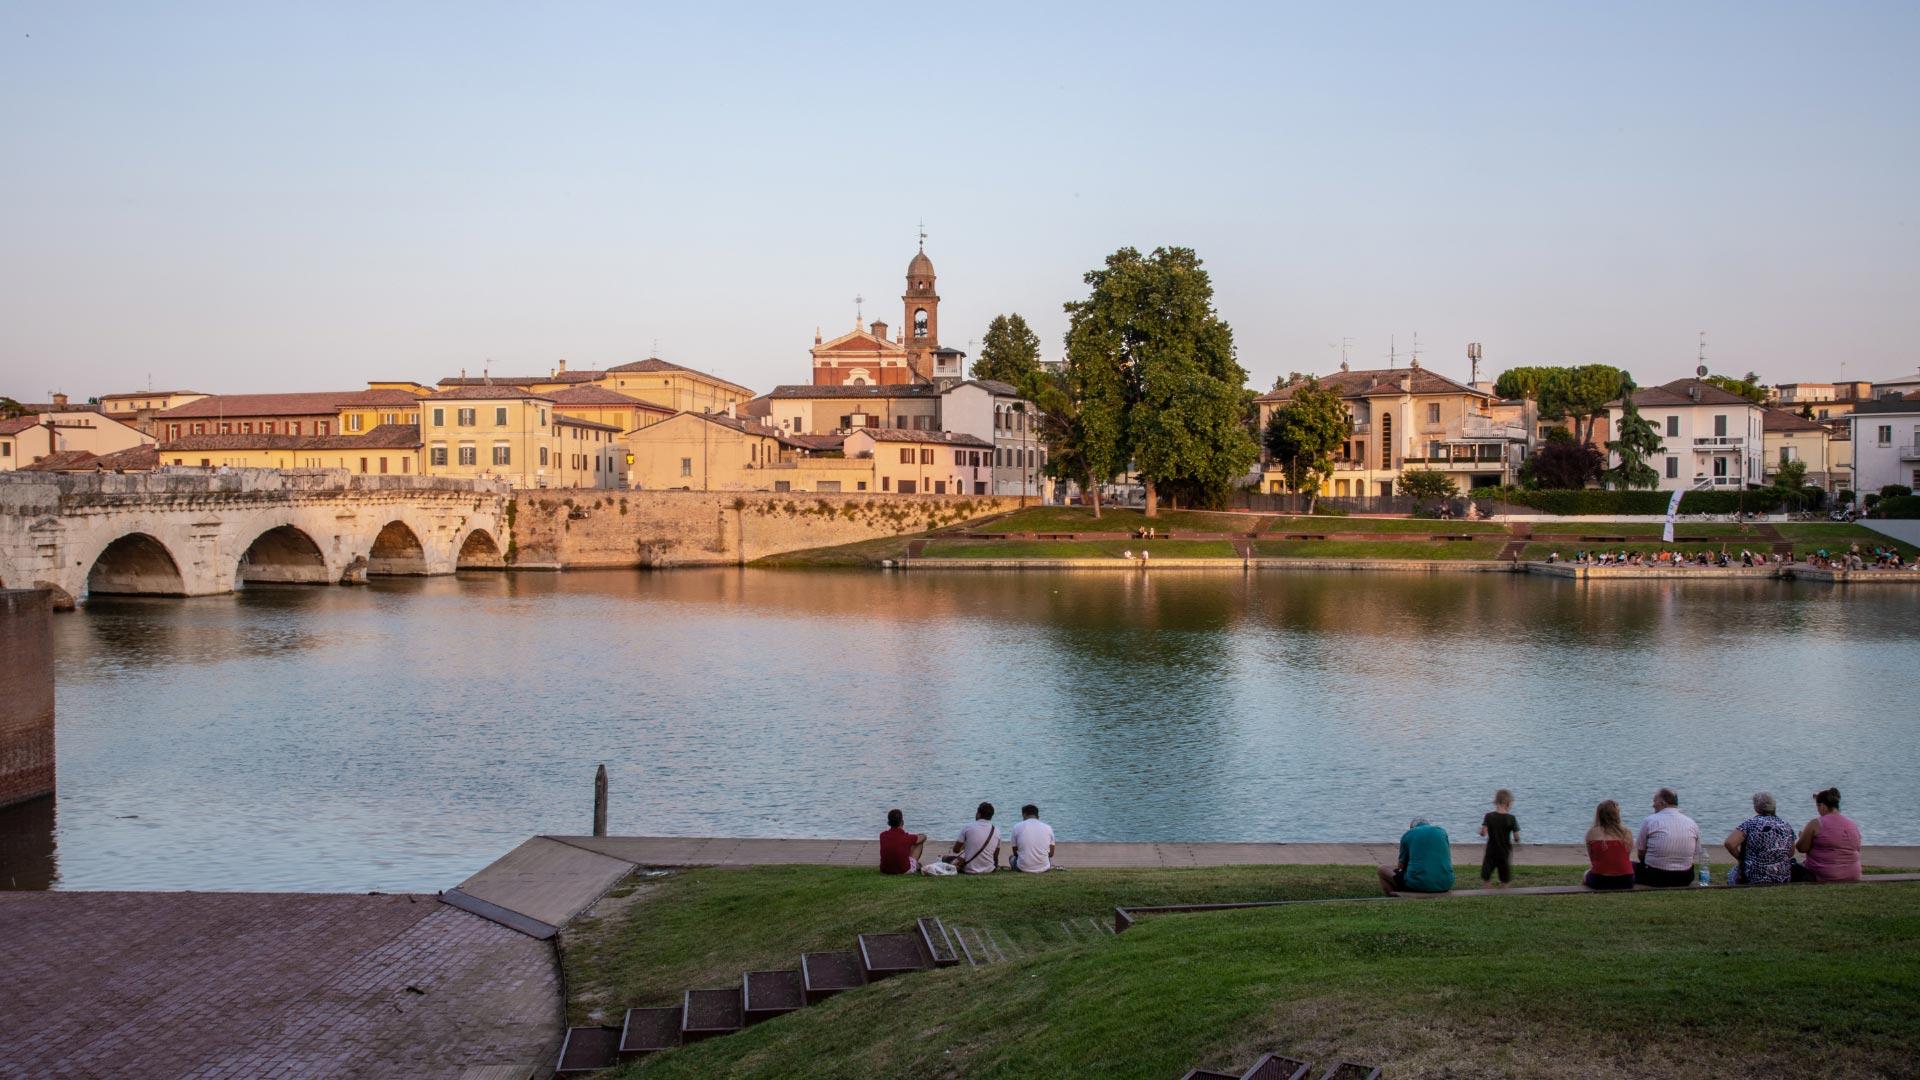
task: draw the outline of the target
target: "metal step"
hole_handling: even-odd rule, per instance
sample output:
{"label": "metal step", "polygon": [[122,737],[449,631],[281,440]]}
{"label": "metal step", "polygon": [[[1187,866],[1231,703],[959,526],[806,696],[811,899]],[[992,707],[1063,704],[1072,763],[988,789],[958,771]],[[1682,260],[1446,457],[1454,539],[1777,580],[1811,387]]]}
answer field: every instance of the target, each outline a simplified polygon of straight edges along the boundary
{"label": "metal step", "polygon": [[745,1024],[740,988],[734,987],[722,989],[687,990],[683,1000],[684,1013],[681,1032],[684,1043],[740,1031]]}
{"label": "metal step", "polygon": [[614,1066],[618,1061],[617,1052],[621,1033],[619,1029],[607,1027],[573,1027],[568,1029],[555,1067],[555,1075],[561,1076],[585,1074]]}
{"label": "metal step", "polygon": [[804,990],[808,1004],[818,1003],[837,993],[863,986],[866,982],[859,955],[852,951],[803,953],[801,967]]}
{"label": "metal step", "polygon": [[898,974],[931,969],[933,961],[923,953],[919,936],[914,933],[859,934],[858,947],[863,973],[868,983]]}
{"label": "metal step", "polygon": [[626,1014],[618,1047],[618,1055],[623,1061],[661,1050],[681,1046],[684,1006],[629,1009]]}
{"label": "metal step", "polygon": [[751,1024],[800,1009],[808,1003],[802,972],[796,969],[745,972],[742,978],[742,1001],[745,1023]]}

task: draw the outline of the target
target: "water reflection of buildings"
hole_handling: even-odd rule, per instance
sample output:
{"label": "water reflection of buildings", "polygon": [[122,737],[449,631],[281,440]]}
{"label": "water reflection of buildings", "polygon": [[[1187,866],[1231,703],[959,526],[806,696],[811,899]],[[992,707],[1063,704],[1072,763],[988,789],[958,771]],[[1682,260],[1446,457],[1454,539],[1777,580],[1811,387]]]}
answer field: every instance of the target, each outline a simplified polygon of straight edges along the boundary
{"label": "water reflection of buildings", "polygon": [[55,836],[56,798],[44,797],[0,809],[0,890],[43,890],[53,888],[60,880]]}

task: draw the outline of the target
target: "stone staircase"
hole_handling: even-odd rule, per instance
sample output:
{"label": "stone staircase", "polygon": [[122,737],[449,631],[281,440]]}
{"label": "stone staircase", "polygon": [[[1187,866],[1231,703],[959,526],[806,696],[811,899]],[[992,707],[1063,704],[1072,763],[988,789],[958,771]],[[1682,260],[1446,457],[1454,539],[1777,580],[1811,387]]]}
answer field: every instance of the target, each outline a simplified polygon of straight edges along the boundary
{"label": "stone staircase", "polygon": [[[737,1032],[749,1025],[819,1003],[836,994],[898,975],[967,963],[977,966],[1025,954],[1005,935],[986,928],[960,928],[952,934],[937,917],[921,917],[912,931],[859,934],[851,950],[802,954],[797,968],[743,972],[739,986],[686,990],[679,1005],[628,1009],[621,1027],[569,1027],[555,1067],[555,1076],[582,1075],[688,1043]],[[1087,919],[1096,929],[1078,928],[1079,935],[1100,933],[1093,919]]]}
{"label": "stone staircase", "polygon": [[1522,522],[1509,525],[1509,539],[1497,556],[1501,561],[1514,561],[1520,558],[1532,537],[1532,524]]}
{"label": "stone staircase", "polygon": [[1275,1053],[1270,1053],[1263,1056],[1244,1072],[1238,1073],[1196,1068],[1184,1074],[1181,1080],[1313,1080],[1317,1076],[1318,1080],[1381,1080],[1382,1068],[1339,1061],[1332,1063],[1322,1072],[1315,1074],[1313,1064],[1307,1061]]}

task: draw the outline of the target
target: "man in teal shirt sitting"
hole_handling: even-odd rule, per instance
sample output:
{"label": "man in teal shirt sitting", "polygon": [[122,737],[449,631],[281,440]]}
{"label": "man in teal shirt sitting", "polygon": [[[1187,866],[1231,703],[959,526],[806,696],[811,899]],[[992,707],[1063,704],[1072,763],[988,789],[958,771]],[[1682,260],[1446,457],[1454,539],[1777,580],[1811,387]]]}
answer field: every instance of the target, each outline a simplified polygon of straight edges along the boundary
{"label": "man in teal shirt sitting", "polygon": [[1454,881],[1450,839],[1442,827],[1432,824],[1424,817],[1416,817],[1400,839],[1397,866],[1378,866],[1378,874],[1386,896],[1393,896],[1398,891],[1426,893],[1445,893],[1452,889]]}

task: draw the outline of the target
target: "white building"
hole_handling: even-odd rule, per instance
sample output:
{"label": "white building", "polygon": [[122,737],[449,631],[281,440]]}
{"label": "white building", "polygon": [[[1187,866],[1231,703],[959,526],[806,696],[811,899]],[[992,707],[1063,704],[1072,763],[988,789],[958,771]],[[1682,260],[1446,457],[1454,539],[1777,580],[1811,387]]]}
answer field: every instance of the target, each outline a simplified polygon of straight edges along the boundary
{"label": "white building", "polygon": [[[1688,378],[1634,391],[1633,401],[1643,419],[1651,423],[1663,444],[1647,463],[1659,474],[1659,490],[1739,490],[1764,483],[1764,411],[1760,405],[1699,379]],[[1609,429],[1617,440],[1623,411],[1620,400],[1608,403]],[[1609,467],[1619,465],[1619,455],[1609,452]]]}
{"label": "white building", "polygon": [[1862,496],[1892,484],[1906,485],[1920,492],[1920,400],[1889,399],[1861,404],[1849,417],[1853,485]]}

